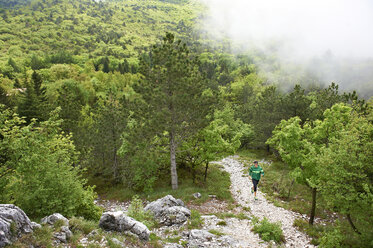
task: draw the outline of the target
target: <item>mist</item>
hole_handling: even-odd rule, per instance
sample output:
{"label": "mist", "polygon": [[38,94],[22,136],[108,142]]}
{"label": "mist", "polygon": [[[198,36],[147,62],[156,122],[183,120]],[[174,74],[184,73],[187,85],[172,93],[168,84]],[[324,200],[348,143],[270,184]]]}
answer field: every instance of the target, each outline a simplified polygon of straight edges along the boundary
{"label": "mist", "polygon": [[262,71],[267,73],[269,80],[281,84],[294,84],[301,80],[305,83],[317,80],[319,84],[329,84],[333,81],[339,84],[345,90],[356,90],[366,97],[373,96],[373,0],[314,0],[310,1],[290,0],[201,0],[208,8],[208,13],[204,21],[204,27],[208,32],[210,37],[219,40],[228,37],[234,42],[234,52],[257,50],[265,53],[269,56],[275,56],[280,64],[283,76],[273,73],[279,68],[272,68],[274,64],[258,63]]}

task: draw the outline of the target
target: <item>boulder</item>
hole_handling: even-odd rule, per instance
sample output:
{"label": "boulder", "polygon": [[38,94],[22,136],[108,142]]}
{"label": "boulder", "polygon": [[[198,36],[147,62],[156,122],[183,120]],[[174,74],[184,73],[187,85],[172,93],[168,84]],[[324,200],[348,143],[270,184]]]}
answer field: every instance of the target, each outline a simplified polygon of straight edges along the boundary
{"label": "boulder", "polygon": [[53,224],[59,220],[62,220],[64,222],[64,226],[69,226],[69,220],[62,215],[58,213],[55,213],[51,215],[43,218],[41,221],[41,224],[44,224],[55,225]]}
{"label": "boulder", "polygon": [[173,243],[167,243],[165,244],[164,244],[163,248],[183,248],[183,246],[179,244]]}
{"label": "boulder", "polygon": [[192,231],[191,229],[189,236],[188,247],[207,247],[207,244],[214,240],[212,239],[216,236],[212,234],[205,230],[193,229]]}
{"label": "boulder", "polygon": [[191,214],[190,210],[185,207],[183,201],[179,199],[175,199],[172,195],[168,195],[164,197],[150,203],[144,208],[145,211],[149,211],[153,213],[157,221],[161,224],[169,226],[171,225],[184,223],[190,216]]}
{"label": "boulder", "polygon": [[142,240],[147,241],[149,240],[150,232],[148,228],[142,223],[133,219],[133,218],[129,217],[122,212],[123,211],[118,211],[116,212],[105,212],[101,217],[99,222],[99,226],[103,229],[109,231],[113,231],[124,232],[128,231],[134,234],[140,238]]}
{"label": "boulder", "polygon": [[125,244],[117,239],[116,238],[112,238],[111,241],[117,246],[121,247],[125,247]]}
{"label": "boulder", "polygon": [[190,231],[189,239],[196,240],[196,239],[202,241],[210,241],[216,236],[205,230],[194,229]]}
{"label": "boulder", "polygon": [[164,225],[169,226],[176,224],[181,224],[188,220],[188,217],[189,219],[191,215],[191,211],[188,209],[184,207],[179,206],[175,206],[173,207],[167,208],[163,213],[158,219],[160,224]]}
{"label": "boulder", "polygon": [[201,198],[202,197],[201,193],[197,192],[198,193],[194,193],[193,196],[195,199]]}
{"label": "boulder", "polygon": [[31,233],[33,228],[33,226],[30,220],[23,210],[14,205],[10,204],[0,204],[0,247],[4,247],[6,245],[11,244],[11,242],[15,240],[22,234]]}
{"label": "boulder", "polygon": [[63,243],[67,243],[67,241],[71,238],[73,234],[69,229],[67,226],[62,226],[60,231],[54,234],[54,237],[59,241]]}

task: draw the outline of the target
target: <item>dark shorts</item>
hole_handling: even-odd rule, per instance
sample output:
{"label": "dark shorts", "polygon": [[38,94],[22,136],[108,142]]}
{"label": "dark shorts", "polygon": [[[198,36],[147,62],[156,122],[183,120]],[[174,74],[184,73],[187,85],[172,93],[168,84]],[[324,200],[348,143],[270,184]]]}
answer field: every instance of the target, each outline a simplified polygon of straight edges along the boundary
{"label": "dark shorts", "polygon": [[257,186],[259,182],[259,180],[253,179],[252,180],[254,188],[255,193],[257,190]]}

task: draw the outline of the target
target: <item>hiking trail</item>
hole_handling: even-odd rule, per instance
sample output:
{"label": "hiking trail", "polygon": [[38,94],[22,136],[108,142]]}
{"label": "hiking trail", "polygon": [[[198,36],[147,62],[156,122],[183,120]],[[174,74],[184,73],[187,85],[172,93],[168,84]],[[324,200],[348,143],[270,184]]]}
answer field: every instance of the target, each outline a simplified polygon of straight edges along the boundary
{"label": "hiking trail", "polygon": [[[231,156],[214,163],[217,164],[222,165],[226,171],[230,174],[231,184],[231,192],[235,201],[243,207],[250,208],[252,214],[261,220],[265,217],[271,222],[280,222],[282,227],[283,232],[286,241],[284,245],[286,247],[316,247],[310,243],[311,239],[305,234],[296,229],[293,225],[294,219],[303,217],[302,215],[276,206],[266,200],[264,193],[260,191],[260,185],[259,183],[257,195],[258,200],[254,200],[254,196],[251,192],[252,183],[248,176],[244,175],[244,170],[246,169],[242,163],[237,160],[239,156]],[[250,221],[246,220],[237,221],[236,225],[227,225],[222,231],[233,238],[239,241],[238,247],[267,247],[268,243],[262,241],[257,234],[254,234],[251,230],[253,226]],[[263,160],[258,162],[260,165],[271,163],[267,161]]]}

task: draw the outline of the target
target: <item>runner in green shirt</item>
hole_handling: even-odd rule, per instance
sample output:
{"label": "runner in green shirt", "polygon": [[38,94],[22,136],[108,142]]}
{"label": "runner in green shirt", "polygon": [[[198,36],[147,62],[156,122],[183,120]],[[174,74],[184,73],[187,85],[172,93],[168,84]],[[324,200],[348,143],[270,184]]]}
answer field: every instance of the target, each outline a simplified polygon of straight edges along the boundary
{"label": "runner in green shirt", "polygon": [[262,168],[258,165],[258,161],[254,161],[254,165],[252,165],[249,171],[249,177],[252,179],[253,185],[252,189],[251,187],[251,192],[254,193],[254,199],[257,200],[256,194],[257,190],[257,186],[261,178],[261,176],[264,176],[264,172]]}

